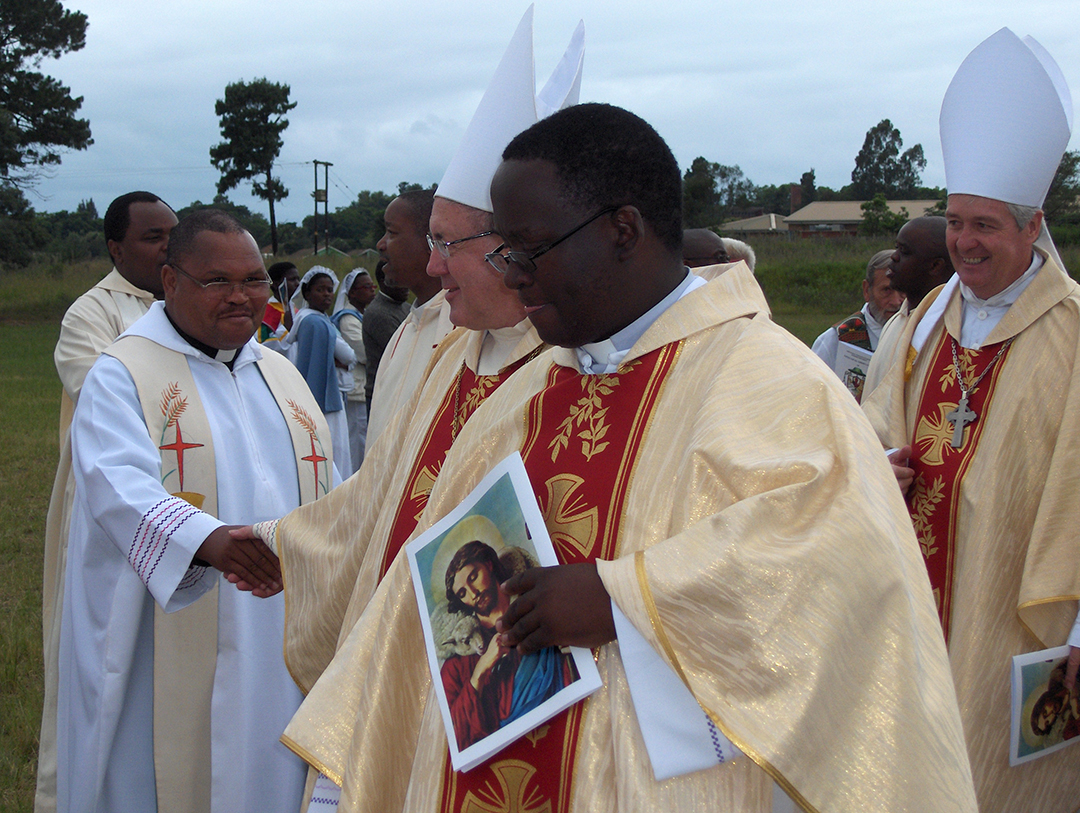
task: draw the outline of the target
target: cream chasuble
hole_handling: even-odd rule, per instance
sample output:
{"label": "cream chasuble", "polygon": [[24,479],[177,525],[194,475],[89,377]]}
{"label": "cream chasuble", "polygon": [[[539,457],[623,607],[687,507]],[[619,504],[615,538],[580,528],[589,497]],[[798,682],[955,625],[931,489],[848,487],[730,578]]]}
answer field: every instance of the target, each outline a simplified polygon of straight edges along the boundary
{"label": "cream chasuble", "polygon": [[[324,498],[285,515],[268,541],[280,556],[286,585],[286,661],[300,688],[306,692],[332,658],[341,635],[346,634],[365,607],[383,573],[383,559],[395,528],[408,519],[408,537],[436,478],[445,450],[435,443],[433,464],[421,462],[422,453],[432,444],[431,430],[443,410],[456,402],[457,432],[464,420],[492,390],[492,377],[479,376],[475,387],[462,388],[463,368],[476,372],[486,332],[457,329],[441,343],[417,392],[367,453],[359,472]],[[503,340],[513,343],[500,377],[504,379],[526,359],[544,346],[527,321],[515,335],[504,334]]]}
{"label": "cream chasuble", "polygon": [[[630,350],[620,372],[659,350],[670,360],[646,424],[636,427],[639,446],[618,492],[624,494],[612,561],[597,564],[614,603],[686,683],[706,712],[749,758],[657,783],[653,778],[625,680],[617,641],[596,653],[604,686],[581,707],[576,754],[562,777],[558,799],[537,797],[529,764],[484,763],[486,795],[469,810],[531,809],[609,811],[699,810],[770,811],[772,777],[807,811],[975,811],[974,796],[944,647],[930,591],[902,501],[869,427],[838,380],[810,361],[809,351],[764,316],[764,299],[748,272],[738,266],[672,305]],[[437,811],[444,793],[446,738],[431,688],[408,565],[399,556],[286,731],[285,739],[328,776],[343,783],[342,811]],[[597,400],[579,425],[550,416],[569,440],[529,434],[539,393],[578,370],[574,351],[558,348],[526,364],[476,411],[451,449],[417,529],[424,530],[461,500],[496,463],[515,450],[558,458],[571,467],[558,483],[589,476],[593,465],[578,458],[608,454],[594,424],[636,413],[636,405],[619,402],[621,388],[582,378],[583,398]],[[548,482],[533,482],[552,534],[576,541],[593,509]]]}
{"label": "cream chasuble", "polygon": [[[1024,811],[1028,813],[1070,813],[1080,808],[1080,748],[1069,748],[1017,767],[1008,766],[1011,656],[1065,643],[1076,616],[1080,585],[1080,417],[1080,288],[1049,258],[987,338],[984,347],[1015,338],[1001,364],[991,404],[966,431],[981,423],[976,450],[961,482],[959,508],[952,520],[955,528],[949,655],[981,811]],[[931,357],[943,330],[941,323],[931,331],[921,351],[912,359],[910,338],[937,294],[928,295],[894,335],[879,384],[862,405],[885,447],[900,447],[915,439],[918,399],[926,386]],[[959,337],[961,300],[958,290],[945,306],[943,324],[950,335]]]}
{"label": "cream chasuble", "polygon": [[[259,388],[273,400],[251,412],[252,401],[238,400],[229,421],[255,420],[266,444],[286,440],[288,452],[274,454],[275,467],[287,459],[289,469],[273,474],[303,500],[312,501],[333,484],[327,427],[303,380],[284,358],[246,346],[238,353],[235,373],[188,347],[169,325],[160,306],[105,352],[123,364],[137,395],[141,430],[160,456],[157,479],[164,496],[143,517],[130,540],[112,538],[108,543],[126,547],[126,562],[105,561],[89,547],[97,535],[82,517],[73,531],[80,541],[71,554],[80,572],[68,575],[69,590],[75,590],[78,616],[65,614],[66,651],[77,650],[73,660],[61,650],[61,699],[60,800],[64,809],[112,810],[119,804],[143,806],[153,802],[159,811],[200,811],[238,809],[261,809],[264,804],[243,785],[255,764],[233,773],[223,760],[242,759],[249,748],[241,742],[237,751],[214,729],[246,731],[244,703],[255,700],[273,710],[290,701],[284,696],[241,698],[252,689],[242,670],[254,667],[274,695],[275,679],[288,685],[272,619],[281,610],[229,588],[218,607],[218,573],[185,562],[185,545],[196,545],[219,523],[218,473],[234,470],[216,458],[211,426],[191,364],[208,371],[259,399]],[[127,689],[116,696],[107,679],[99,685],[93,649],[83,647],[81,629],[107,623],[106,669],[126,676]],[[116,433],[115,440],[105,441],[121,458],[128,443],[136,460],[137,435],[127,436],[121,413],[111,419],[98,384],[87,410],[101,409],[92,433]],[[100,474],[108,484],[95,510],[109,512],[108,501],[127,498],[122,471],[103,457]],[[152,732],[153,769],[146,772],[124,754],[139,728]],[[99,618],[122,610],[126,594],[143,582],[142,610],[127,609],[131,621],[116,623]],[[108,587],[98,583],[93,571],[102,567],[132,569],[110,600]],[[136,649],[122,656],[131,623],[142,615],[147,626],[130,641]],[[224,455],[235,458],[236,444],[255,439],[250,430],[224,442]],[[89,742],[81,742],[79,714],[98,720]],[[139,701],[152,691],[153,719],[139,722]],[[225,517],[235,522],[236,500],[230,497]],[[276,412],[281,431],[262,413],[267,407]],[[172,589],[166,573],[187,571]],[[244,641],[265,639],[256,654]],[[268,788],[280,788],[282,763],[275,782],[264,782]],[[248,755],[260,758],[270,739]],[[120,379],[108,386],[123,398]],[[97,760],[98,780],[85,759]],[[106,512],[100,522],[111,529],[112,516]],[[296,500],[277,487],[278,499]],[[258,468],[250,473],[263,491]],[[131,481],[133,495],[146,486]],[[300,783],[303,774],[297,765],[292,769]],[[269,628],[243,628],[269,621]],[[280,680],[265,670],[277,668]],[[119,787],[127,802],[115,798]],[[79,688],[88,696],[71,697]],[[182,543],[177,534],[193,537]]]}

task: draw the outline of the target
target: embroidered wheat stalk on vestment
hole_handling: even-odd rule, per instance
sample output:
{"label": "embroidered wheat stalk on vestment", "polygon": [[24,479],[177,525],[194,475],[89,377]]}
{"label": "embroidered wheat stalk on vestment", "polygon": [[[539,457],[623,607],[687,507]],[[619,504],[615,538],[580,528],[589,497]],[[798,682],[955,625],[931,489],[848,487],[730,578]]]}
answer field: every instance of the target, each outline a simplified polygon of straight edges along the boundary
{"label": "embroidered wheat stalk on vestment", "polygon": [[177,420],[183,413],[186,410],[187,402],[186,398],[181,397],[181,390],[178,383],[174,382],[165,389],[162,394],[161,405],[161,411],[166,420],[165,429],[170,428],[175,425]]}
{"label": "embroidered wheat stalk on vestment", "polygon": [[293,400],[286,400],[291,410],[293,418],[308,432],[312,439],[317,439],[317,435],[315,423],[310,414],[302,407]]}

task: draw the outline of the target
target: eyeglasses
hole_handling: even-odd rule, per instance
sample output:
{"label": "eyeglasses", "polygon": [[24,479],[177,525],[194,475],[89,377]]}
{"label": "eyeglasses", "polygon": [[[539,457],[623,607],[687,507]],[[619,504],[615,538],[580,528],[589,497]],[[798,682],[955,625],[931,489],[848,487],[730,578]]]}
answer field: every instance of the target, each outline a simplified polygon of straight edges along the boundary
{"label": "eyeglasses", "polygon": [[552,242],[537,249],[531,253],[520,251],[508,251],[501,253],[507,247],[505,243],[499,246],[496,250],[485,255],[487,262],[501,274],[505,274],[509,268],[510,264],[514,263],[528,273],[533,273],[536,269],[535,259],[549,251],[604,215],[617,211],[622,205],[614,205],[606,208],[598,212],[579,225]]}
{"label": "eyeglasses", "polygon": [[427,245],[431,251],[437,250],[444,259],[450,257],[450,247],[465,242],[494,234],[495,232],[489,230],[466,237],[447,242],[434,239],[430,233],[426,235]]}
{"label": "eyeglasses", "polygon": [[174,263],[168,263],[171,267],[196,284],[208,293],[223,298],[230,295],[237,290],[242,290],[245,296],[249,298],[255,298],[269,294],[271,281],[268,277],[250,277],[236,283],[225,280],[217,280],[209,282],[202,282]]}

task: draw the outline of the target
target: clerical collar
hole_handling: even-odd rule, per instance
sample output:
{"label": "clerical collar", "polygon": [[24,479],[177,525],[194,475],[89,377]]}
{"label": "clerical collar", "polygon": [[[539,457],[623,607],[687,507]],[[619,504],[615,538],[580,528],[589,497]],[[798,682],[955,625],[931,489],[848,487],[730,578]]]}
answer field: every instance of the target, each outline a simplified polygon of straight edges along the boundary
{"label": "clerical collar", "polygon": [[208,357],[224,364],[231,370],[240,349],[226,350],[214,348],[190,336],[178,326],[169,314],[167,308],[163,308],[164,312],[169,322],[178,334],[182,338],[190,345]]}
{"label": "clerical collar", "polygon": [[431,302],[434,297],[431,297],[422,303],[417,303],[415,299],[411,305],[410,314],[418,317],[427,305]]}
{"label": "clerical collar", "polygon": [[614,372],[636,342],[660,316],[666,310],[683,296],[696,288],[706,284],[705,280],[692,273],[687,268],[685,277],[676,288],[631,324],[604,340],[583,345],[574,349],[584,374],[600,374]]}
{"label": "clerical collar", "polygon": [[531,328],[531,323],[527,318],[512,326],[486,330],[476,368],[477,375],[497,375],[510,360],[510,355],[521,340]]}

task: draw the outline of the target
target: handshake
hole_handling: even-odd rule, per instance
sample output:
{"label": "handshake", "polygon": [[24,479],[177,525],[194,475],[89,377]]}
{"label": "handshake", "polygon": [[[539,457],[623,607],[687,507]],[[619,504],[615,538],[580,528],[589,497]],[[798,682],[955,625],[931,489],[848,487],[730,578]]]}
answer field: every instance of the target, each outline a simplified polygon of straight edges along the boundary
{"label": "handshake", "polygon": [[222,572],[230,583],[234,584],[241,591],[250,592],[259,598],[267,598],[280,592],[283,587],[279,558],[254,531],[252,526],[243,526],[223,526],[217,529],[206,538],[196,553],[196,558]]}

